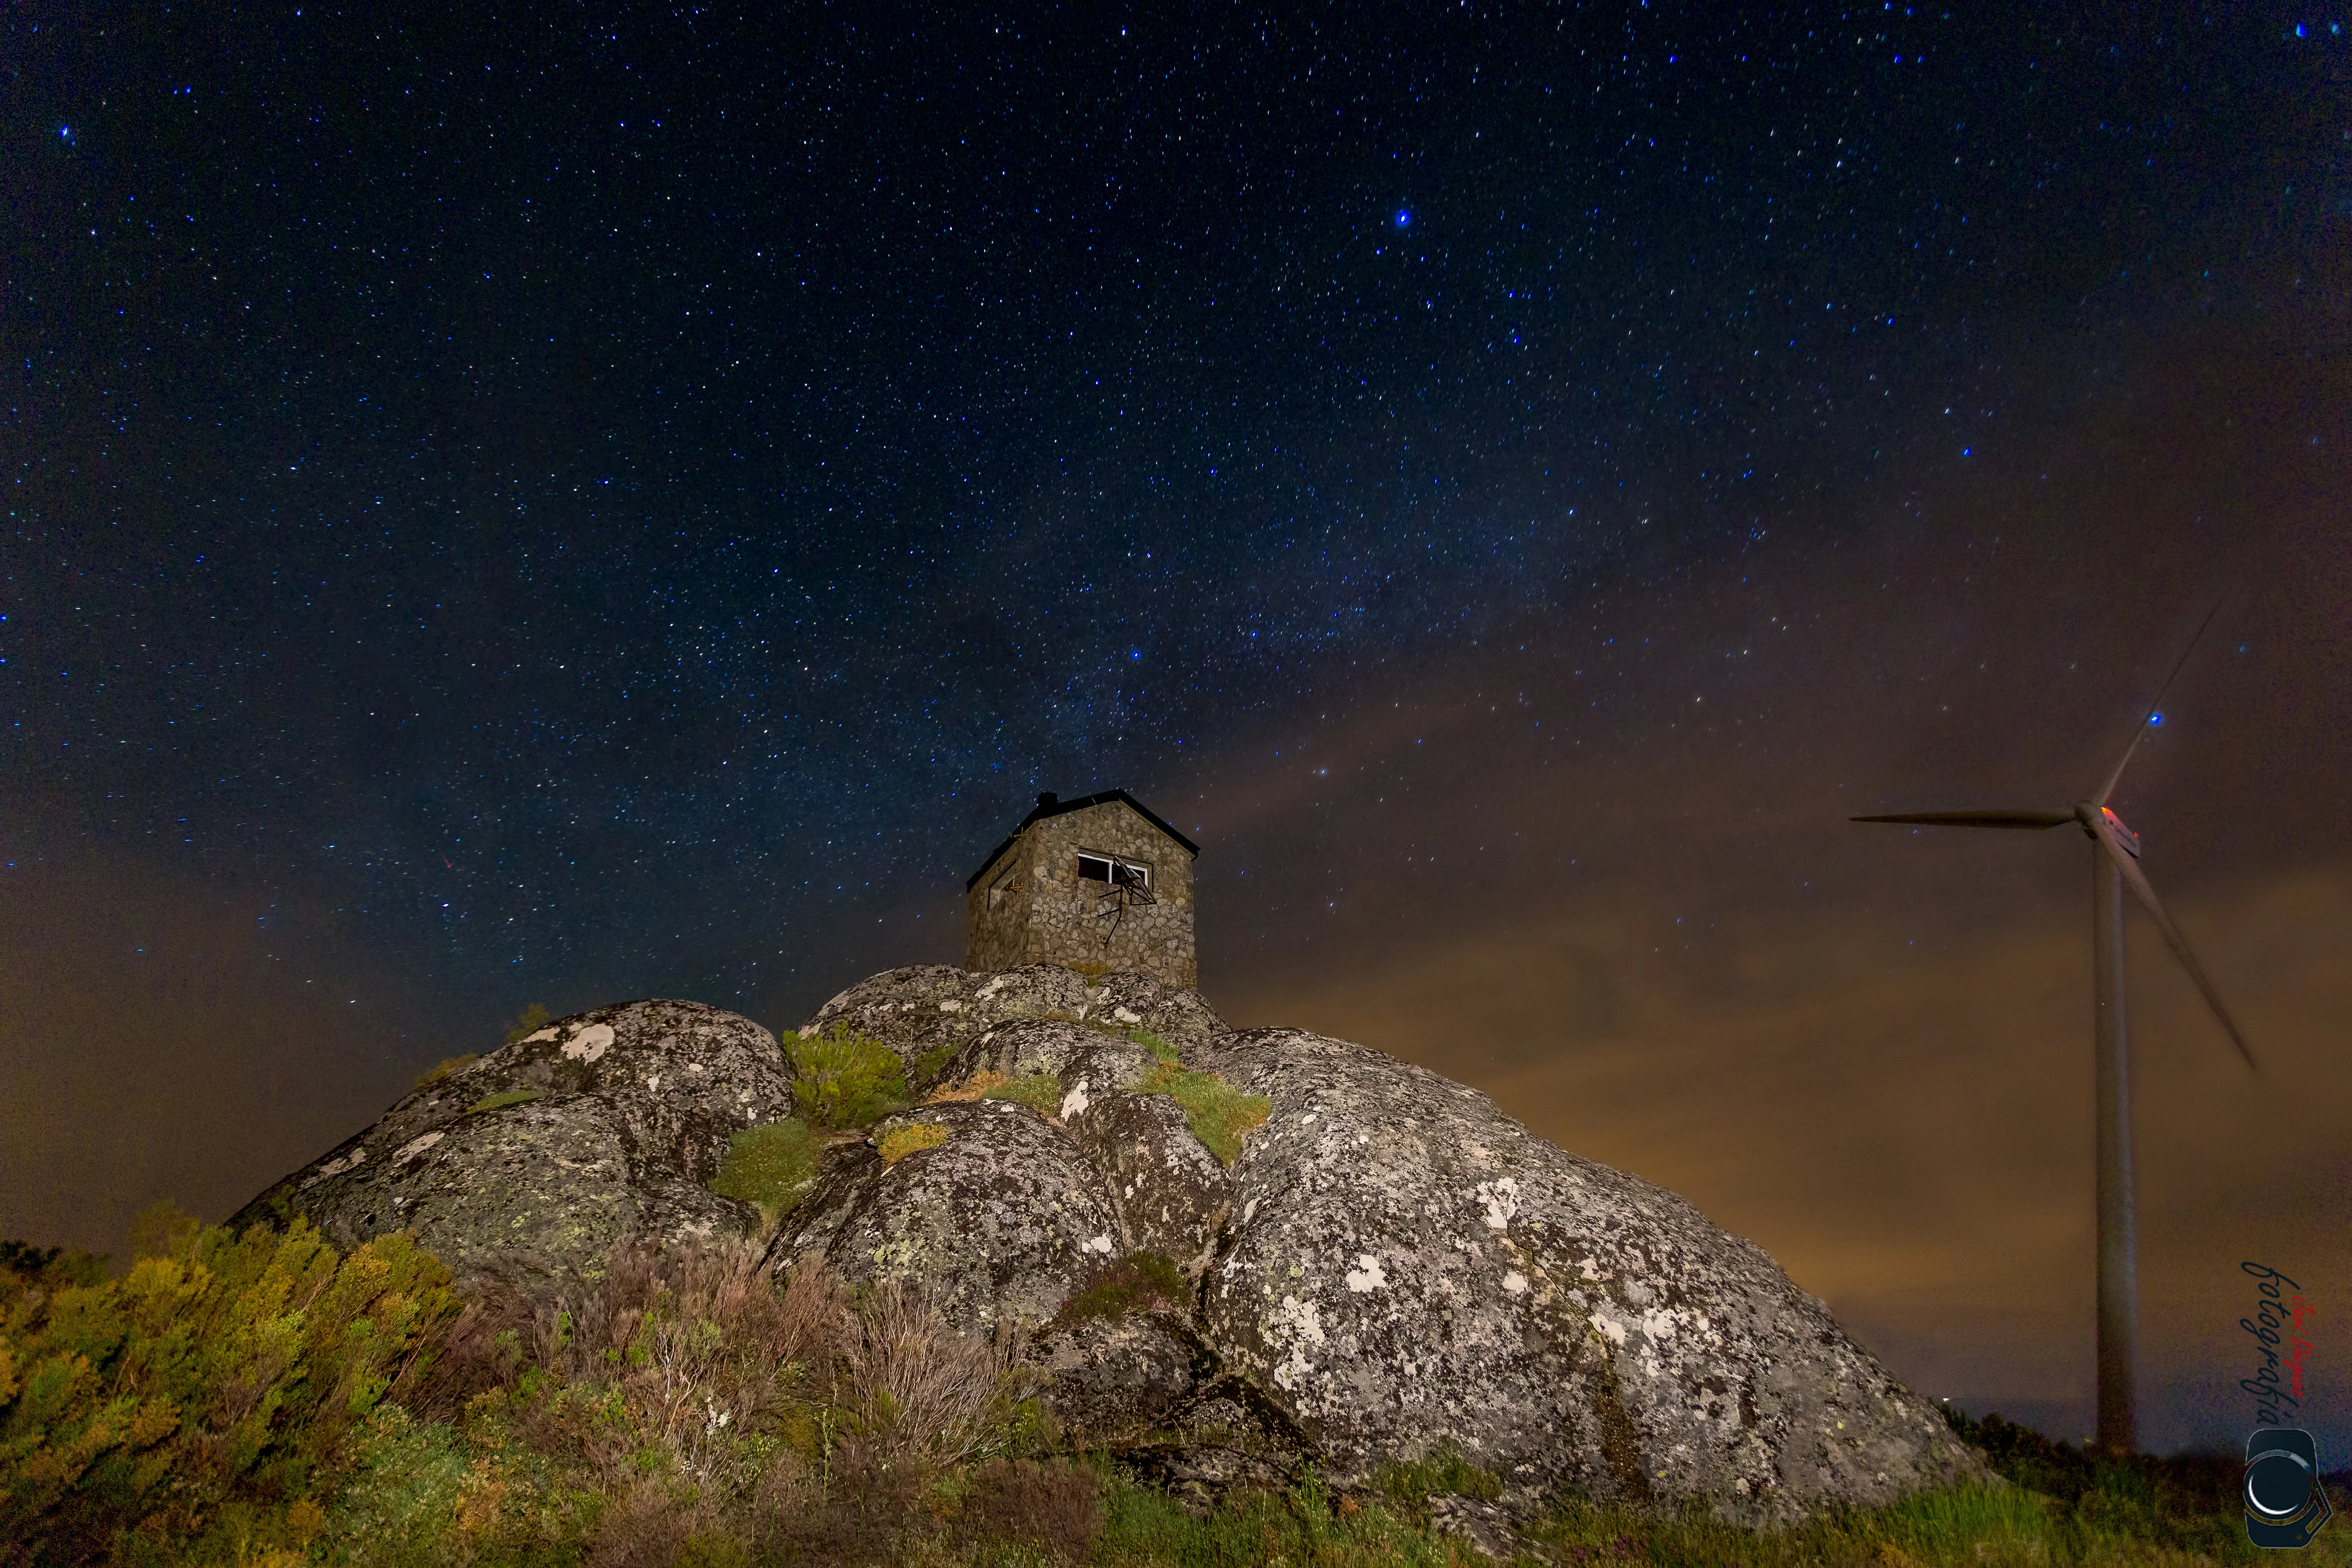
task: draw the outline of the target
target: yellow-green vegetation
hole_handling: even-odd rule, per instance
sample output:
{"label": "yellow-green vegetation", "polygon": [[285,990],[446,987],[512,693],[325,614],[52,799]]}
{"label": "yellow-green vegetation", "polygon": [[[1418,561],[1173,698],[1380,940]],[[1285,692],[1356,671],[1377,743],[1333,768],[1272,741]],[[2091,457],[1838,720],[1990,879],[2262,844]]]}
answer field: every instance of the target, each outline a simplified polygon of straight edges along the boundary
{"label": "yellow-green vegetation", "polygon": [[1370,1480],[1375,1490],[1408,1509],[1419,1510],[1430,1496],[1456,1495],[1489,1502],[1501,1496],[1501,1482],[1496,1473],[1472,1464],[1457,1447],[1449,1443],[1437,1445],[1420,1459],[1409,1464],[1391,1464],[1378,1468]]}
{"label": "yellow-green vegetation", "polygon": [[517,1087],[485,1096],[468,1107],[464,1114],[474,1115],[533,1101],[542,1097],[542,1091],[535,1088]]}
{"label": "yellow-green vegetation", "polygon": [[219,1227],[194,1232],[178,1256],[140,1258],[121,1280],[74,1282],[52,1259],[28,1273],[22,1252],[0,1275],[0,1562],[299,1562],[325,1526],[342,1438],[383,1401],[412,1392],[431,1366],[431,1349],[458,1309],[445,1269],[400,1235],[380,1238],[342,1258],[301,1222],[282,1235],[257,1226],[240,1238]]}
{"label": "yellow-green vegetation", "polygon": [[446,1080],[458,1071],[478,1060],[478,1056],[472,1054],[445,1058],[419,1075],[413,1085],[415,1089],[422,1089]]}
{"label": "yellow-green vegetation", "polygon": [[529,1005],[508,1028],[505,1035],[505,1044],[512,1045],[544,1027],[550,1021],[549,1010],[543,1003],[533,1003]]}
{"label": "yellow-green vegetation", "polygon": [[863,1128],[906,1106],[908,1096],[905,1065],[899,1055],[879,1041],[856,1033],[846,1023],[839,1023],[811,1036],[787,1036],[783,1043],[794,1076],[794,1100],[803,1115],[816,1126],[842,1129]]}
{"label": "yellow-green vegetation", "polygon": [[947,1142],[948,1129],[940,1123],[913,1122],[895,1128],[882,1139],[877,1147],[885,1165],[892,1165],[907,1156],[920,1150],[937,1147]]}
{"label": "yellow-green vegetation", "polygon": [[1049,1074],[1028,1074],[1004,1080],[985,1089],[982,1098],[1008,1100],[1025,1106],[1049,1121],[1057,1118],[1063,1097],[1059,1079]]}
{"label": "yellow-green vegetation", "polygon": [[951,1045],[940,1045],[919,1053],[908,1067],[908,1079],[911,1084],[928,1084],[935,1082],[955,1055],[957,1047]]}
{"label": "yellow-green vegetation", "polygon": [[[1379,1471],[1364,1491],[1335,1495],[1314,1479],[1188,1508],[1106,1463],[1059,1458],[1011,1345],[960,1336],[911,1289],[845,1289],[814,1266],[775,1280],[750,1247],[626,1248],[550,1310],[488,1287],[459,1313],[439,1265],[396,1236],[339,1258],[310,1229],[190,1230],[171,1214],[147,1229],[179,1245],[109,1283],[87,1254],[0,1242],[0,1563],[190,1568],[224,1564],[561,1568],[629,1562],[734,1568],[807,1563],[908,1563],[934,1568],[1289,1563],[1329,1568],[1470,1568],[1469,1547],[1432,1530],[1430,1496],[1495,1497],[1497,1478],[1448,1448]],[[2009,1486],[1928,1494],[1882,1510],[1841,1511],[1777,1534],[1751,1531],[1705,1516],[1569,1507],[1528,1531],[1562,1562],[1634,1562],[1702,1568],[1969,1568],[2067,1564],[2204,1568],[2266,1561],[2243,1537],[2233,1458],[2104,1460],[2000,1421],[1953,1417],[1955,1434],[1981,1447]],[[1136,1310],[1183,1279],[1169,1261],[1138,1257],[1104,1270],[1073,1303],[1083,1313]],[[2352,1563],[2352,1532],[2331,1527],[2296,1562],[2324,1568]]]}
{"label": "yellow-green vegetation", "polygon": [[793,1118],[741,1130],[732,1136],[728,1155],[709,1188],[721,1195],[754,1204],[772,1220],[780,1217],[813,1187],[817,1173],[823,1143],[805,1121]]}
{"label": "yellow-green vegetation", "polygon": [[1170,1094],[1182,1110],[1195,1136],[1228,1168],[1236,1162],[1244,1134],[1265,1122],[1272,1107],[1267,1097],[1241,1094],[1213,1074],[1184,1068],[1172,1045],[1139,1028],[1128,1037],[1149,1050],[1156,1060],[1137,1086],[1139,1092]]}
{"label": "yellow-green vegetation", "polygon": [[1158,1253],[1138,1250],[1106,1265],[1064,1303],[1055,1321],[1066,1325],[1096,1317],[1119,1317],[1157,1309],[1181,1310],[1191,1300],[1192,1286],[1174,1261]]}
{"label": "yellow-green vegetation", "polygon": [[1332,1568],[1483,1568],[1490,1562],[1457,1540],[1432,1533],[1424,1521],[1376,1500],[1368,1503],[1351,1496],[1334,1497],[1311,1479],[1286,1491],[1237,1492],[1204,1513],[1190,1512],[1167,1494],[1114,1477],[1104,1487],[1105,1530],[1088,1562],[1124,1568],[1290,1563]]}

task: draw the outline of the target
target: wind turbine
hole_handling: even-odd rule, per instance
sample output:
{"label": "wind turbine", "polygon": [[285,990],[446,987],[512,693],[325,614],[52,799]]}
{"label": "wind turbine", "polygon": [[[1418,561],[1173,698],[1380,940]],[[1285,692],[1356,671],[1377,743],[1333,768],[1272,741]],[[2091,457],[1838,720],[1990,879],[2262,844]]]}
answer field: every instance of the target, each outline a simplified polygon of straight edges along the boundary
{"label": "wind turbine", "polygon": [[2095,797],[2063,810],[2000,809],[1865,816],[1850,819],[1860,822],[2024,830],[2078,825],[2092,842],[2096,1097],[2097,1350],[2097,1444],[2113,1455],[2137,1450],[2135,1376],[2137,1330],[2136,1263],[2122,890],[2126,883],[2154,921],[2248,1066],[2256,1068],[2253,1056],[2179,929],[2165,910],[2139,867],[2140,841],[2107,805],[2142,736],[2157,723],[2163,697],[2221,605],[2217,602],[2165,681],[2139,728]]}

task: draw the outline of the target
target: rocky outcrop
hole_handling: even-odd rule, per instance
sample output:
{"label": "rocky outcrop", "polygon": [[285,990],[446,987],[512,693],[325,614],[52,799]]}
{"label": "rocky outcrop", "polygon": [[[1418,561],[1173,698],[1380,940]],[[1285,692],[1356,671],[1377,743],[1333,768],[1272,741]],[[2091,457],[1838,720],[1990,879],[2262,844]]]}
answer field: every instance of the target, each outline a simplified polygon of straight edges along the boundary
{"label": "rocky outcrop", "polygon": [[[1727,1518],[1786,1521],[1832,1501],[1865,1505],[1990,1474],[1927,1403],[1901,1387],[1759,1247],[1724,1232],[1672,1193],[1537,1139],[1476,1091],[1358,1046],[1294,1030],[1229,1031],[1197,994],[1130,973],[1099,979],[1042,965],[992,974],[927,965],[881,974],[830,1000],[803,1033],[845,1024],[917,1063],[915,1104],[829,1150],[815,1186],[772,1234],[767,1261],[779,1271],[815,1258],[849,1281],[919,1280],[967,1331],[1020,1329],[1066,1431],[1180,1487],[1282,1478],[1306,1460],[1343,1487],[1446,1445],[1498,1479],[1500,1499],[1465,1531],[1534,1514],[1560,1494],[1639,1505],[1706,1501]],[[749,1226],[750,1211],[702,1190],[735,1130],[788,1113],[790,1072],[773,1040],[749,1021],[688,1003],[636,1003],[566,1020],[404,1100],[377,1126],[272,1190],[247,1214],[303,1212],[344,1243],[404,1226],[464,1272],[502,1254],[588,1267],[625,1233],[691,1236]]]}
{"label": "rocky outcrop", "polygon": [[680,1239],[739,1234],[755,1219],[751,1208],[709,1191],[737,1130],[792,1114],[790,1079],[774,1036],[751,1020],[696,1002],[647,1000],[604,1007],[545,1027],[410,1092],[375,1124],[264,1192],[230,1221],[238,1226],[304,1216],[344,1248],[394,1229],[408,1229],[465,1282],[490,1266],[521,1276],[596,1272],[622,1239],[645,1233]]}
{"label": "rocky outcrop", "polygon": [[[1067,970],[991,975],[898,971],[837,996],[822,1015],[956,1047],[938,1082],[1052,1074],[1060,1090],[1055,1117],[997,1101],[921,1110],[950,1135],[886,1168],[878,1159],[844,1160],[776,1239],[776,1266],[816,1256],[852,1279],[929,1279],[944,1286],[967,1328],[984,1331],[1010,1316],[1046,1326],[1032,1346],[1066,1424],[1089,1442],[1152,1450],[1171,1477],[1308,1457],[1341,1485],[1448,1443],[1502,1481],[1504,1510],[1526,1514],[1559,1492],[1642,1505],[1706,1500],[1729,1517],[1788,1521],[1828,1500],[1866,1505],[1987,1474],[1929,1404],[1902,1387],[1759,1248],[1717,1227],[1676,1194],[1537,1139],[1475,1090],[1352,1044],[1293,1030],[1225,1031],[1199,998],[1130,974],[1089,986]],[[1135,1030],[1177,1042],[1184,1062],[1269,1105],[1229,1170],[1211,1154],[1168,1095],[1140,1092],[1157,1059]],[[1120,1260],[1149,1253],[1174,1261],[1188,1279],[1184,1302],[1156,1301],[1114,1322],[1055,1321],[1071,1298]]]}

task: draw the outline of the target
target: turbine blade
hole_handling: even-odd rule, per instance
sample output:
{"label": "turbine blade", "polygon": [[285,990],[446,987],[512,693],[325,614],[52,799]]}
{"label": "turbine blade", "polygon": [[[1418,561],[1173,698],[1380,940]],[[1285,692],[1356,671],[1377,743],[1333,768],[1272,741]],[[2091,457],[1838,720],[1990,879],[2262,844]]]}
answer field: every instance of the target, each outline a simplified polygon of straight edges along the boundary
{"label": "turbine blade", "polygon": [[2162,703],[2163,699],[2221,605],[2222,600],[2217,598],[2159,689],[2122,756],[2116,763],[2093,804],[2103,806],[2108,804],[2124,771]]}
{"label": "turbine blade", "polygon": [[2178,926],[2165,910],[2137,863],[2122,847],[2103,818],[2096,820],[2095,837],[2166,939],[2250,1068],[2259,1069],[2254,1057]]}
{"label": "turbine blade", "polygon": [[1998,810],[1861,816],[1851,817],[1851,821],[2013,829],[2044,829],[2076,821],[2073,811]]}

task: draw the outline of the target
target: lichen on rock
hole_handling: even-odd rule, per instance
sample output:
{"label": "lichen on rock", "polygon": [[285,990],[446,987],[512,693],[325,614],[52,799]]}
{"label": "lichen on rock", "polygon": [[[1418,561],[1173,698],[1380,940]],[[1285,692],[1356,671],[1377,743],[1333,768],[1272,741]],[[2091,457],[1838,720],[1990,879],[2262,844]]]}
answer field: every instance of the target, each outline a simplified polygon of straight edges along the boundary
{"label": "lichen on rock", "polygon": [[[993,974],[923,965],[877,975],[830,1000],[802,1033],[844,1032],[884,1044],[908,1062],[907,1107],[853,1131],[793,1133],[789,1179],[754,1183],[740,1152],[734,1188],[772,1203],[769,1268],[817,1258],[851,1283],[916,1281],[967,1331],[1021,1333],[1065,1429],[1183,1490],[1283,1479],[1310,1462],[1332,1485],[1373,1490],[1439,1461],[1495,1478],[1494,1494],[1462,1500],[1460,1529],[1485,1541],[1564,1497],[1671,1509],[1697,1501],[1745,1522],[1788,1522],[1827,1504],[1877,1505],[1934,1486],[1987,1480],[1990,1472],[1765,1254],[1662,1188],[1546,1143],[1473,1089],[1359,1046],[1293,1029],[1228,1030],[1199,996],[1145,977],[1035,966]],[[417,1089],[375,1125],[265,1193],[239,1220],[306,1214],[341,1246],[407,1227],[463,1276],[488,1268],[592,1270],[625,1237],[751,1229],[754,1210],[709,1190],[737,1134],[792,1116],[793,1068],[774,1039],[751,1021],[691,1003],[631,1003],[560,1021]],[[1204,1086],[1250,1111],[1205,1129],[1175,1091]],[[1161,1282],[1107,1313],[1079,1293],[1131,1277]]]}
{"label": "lichen on rock", "polygon": [[743,1231],[757,1223],[753,1208],[709,1191],[737,1131],[791,1115],[791,1081],[774,1037],[750,1019],[698,1003],[646,999],[568,1017],[423,1083],[364,1131],[272,1186],[232,1219],[237,1226],[304,1215],[345,1249],[393,1230],[407,1229],[465,1281],[491,1265],[521,1275],[596,1271],[623,1238],[648,1233],[682,1239]]}

